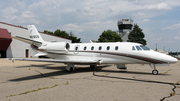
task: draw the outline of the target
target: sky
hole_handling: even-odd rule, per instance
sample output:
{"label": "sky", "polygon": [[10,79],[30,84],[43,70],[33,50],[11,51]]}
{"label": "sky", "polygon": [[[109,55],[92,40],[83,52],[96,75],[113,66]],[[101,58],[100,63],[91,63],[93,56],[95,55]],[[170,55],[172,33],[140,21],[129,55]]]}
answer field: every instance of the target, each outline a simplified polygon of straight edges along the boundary
{"label": "sky", "polygon": [[15,25],[19,25],[25,27],[30,24],[34,24],[38,30],[43,32],[44,30],[53,31],[53,32],[58,29],[63,30],[69,33],[72,31],[74,35],[81,39],[82,42],[91,42],[88,40],[97,40],[104,30],[105,31],[109,29],[114,31],[118,31],[117,21],[122,19],[129,18],[133,19],[133,23],[137,23],[142,30],[145,35],[145,39],[147,40],[147,46],[152,49],[155,49],[157,43],[157,47],[160,51],[164,49],[169,52],[169,51],[176,52],[180,52],[180,0],[1,0],[0,7],[0,21],[3,22]]}

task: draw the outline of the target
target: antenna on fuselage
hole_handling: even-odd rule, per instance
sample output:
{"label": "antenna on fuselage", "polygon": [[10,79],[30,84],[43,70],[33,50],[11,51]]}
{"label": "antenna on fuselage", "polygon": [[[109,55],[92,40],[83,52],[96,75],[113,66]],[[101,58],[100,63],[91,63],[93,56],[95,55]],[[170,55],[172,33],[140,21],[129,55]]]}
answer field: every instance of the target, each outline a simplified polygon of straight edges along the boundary
{"label": "antenna on fuselage", "polygon": [[90,39],[90,43],[93,43],[92,39],[91,41]]}

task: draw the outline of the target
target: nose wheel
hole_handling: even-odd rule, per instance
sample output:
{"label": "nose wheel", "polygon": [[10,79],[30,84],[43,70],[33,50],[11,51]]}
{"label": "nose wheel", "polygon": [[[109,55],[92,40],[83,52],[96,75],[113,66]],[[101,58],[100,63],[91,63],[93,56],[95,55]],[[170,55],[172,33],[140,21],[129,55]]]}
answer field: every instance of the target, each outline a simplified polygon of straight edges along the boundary
{"label": "nose wheel", "polygon": [[154,70],[152,70],[152,74],[154,75],[158,75],[158,69],[157,71],[156,67],[154,63],[153,66],[150,64],[149,64],[151,68],[154,68]]}
{"label": "nose wheel", "polygon": [[158,75],[158,70],[152,70],[152,74],[154,75]]}

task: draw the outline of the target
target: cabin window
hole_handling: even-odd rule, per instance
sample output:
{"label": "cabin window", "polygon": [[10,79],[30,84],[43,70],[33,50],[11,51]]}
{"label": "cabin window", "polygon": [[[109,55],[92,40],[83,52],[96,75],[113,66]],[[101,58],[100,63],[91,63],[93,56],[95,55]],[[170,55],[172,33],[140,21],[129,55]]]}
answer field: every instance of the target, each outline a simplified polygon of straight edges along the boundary
{"label": "cabin window", "polygon": [[140,45],[140,47],[144,50],[151,50],[149,48],[143,45]]}
{"label": "cabin window", "polygon": [[137,51],[138,50],[143,50],[138,46],[136,46]]}
{"label": "cabin window", "polygon": [[85,50],[88,48],[85,46],[84,49]]}
{"label": "cabin window", "polygon": [[93,47],[92,45],[91,50],[94,50],[94,46]]}
{"label": "cabin window", "polygon": [[110,46],[107,46],[107,50],[110,50]]}
{"label": "cabin window", "polygon": [[78,47],[76,45],[75,50],[78,50]]}
{"label": "cabin window", "polygon": [[134,46],[133,45],[132,50],[136,50]]}
{"label": "cabin window", "polygon": [[99,50],[103,49],[101,48],[103,47],[99,46]]}
{"label": "cabin window", "polygon": [[117,47],[116,45],[115,50],[118,50],[118,46]]}

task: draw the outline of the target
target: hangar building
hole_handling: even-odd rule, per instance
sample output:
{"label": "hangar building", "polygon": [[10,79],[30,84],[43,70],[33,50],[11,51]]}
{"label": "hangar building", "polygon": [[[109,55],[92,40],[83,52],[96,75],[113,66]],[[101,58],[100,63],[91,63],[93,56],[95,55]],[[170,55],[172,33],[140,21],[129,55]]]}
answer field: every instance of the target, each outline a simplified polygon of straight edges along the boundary
{"label": "hangar building", "polygon": [[[32,50],[29,44],[23,42],[12,38],[12,36],[20,36],[26,38],[30,39],[29,38],[29,34],[27,28],[26,28],[19,26],[14,25],[2,22],[0,22],[0,58],[10,58],[19,57],[23,58],[34,57],[34,56],[36,53],[36,52]],[[71,41],[70,39],[66,39],[61,37],[58,37],[53,35],[47,34],[40,32],[39,32],[42,37],[45,41],[51,41],[56,42],[54,41],[61,42],[67,42],[71,43]]]}

